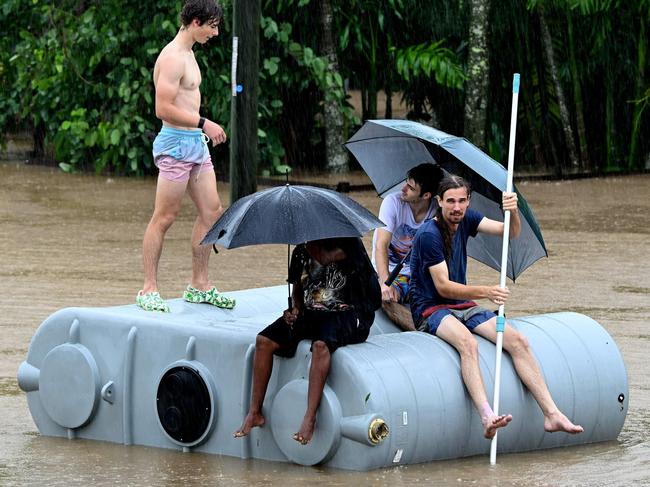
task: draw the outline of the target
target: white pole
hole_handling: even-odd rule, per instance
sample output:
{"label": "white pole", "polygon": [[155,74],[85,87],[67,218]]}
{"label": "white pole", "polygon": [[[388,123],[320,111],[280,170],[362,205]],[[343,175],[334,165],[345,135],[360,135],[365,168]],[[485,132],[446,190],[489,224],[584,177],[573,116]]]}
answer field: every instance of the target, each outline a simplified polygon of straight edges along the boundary
{"label": "white pole", "polygon": [[231,92],[233,97],[237,97],[237,73],[238,51],[238,37],[233,35],[232,42],[232,46],[231,69]]}
{"label": "white pole", "polygon": [[[512,192],[513,187],[514,155],[516,133],[518,100],[520,80],[520,75],[516,72],[513,77],[513,91],[509,145],[506,192]],[[499,306],[496,329],[497,333],[496,350],[495,379],[493,406],[494,415],[499,415],[500,381],[501,383],[501,365],[503,338],[503,333],[505,325],[505,304]],[[510,211],[505,211],[504,220],[504,230],[503,234],[500,279],[500,287],[505,289],[506,285],[510,222]],[[490,456],[490,464],[495,466],[496,462],[497,445],[498,431],[493,438],[491,443]]]}

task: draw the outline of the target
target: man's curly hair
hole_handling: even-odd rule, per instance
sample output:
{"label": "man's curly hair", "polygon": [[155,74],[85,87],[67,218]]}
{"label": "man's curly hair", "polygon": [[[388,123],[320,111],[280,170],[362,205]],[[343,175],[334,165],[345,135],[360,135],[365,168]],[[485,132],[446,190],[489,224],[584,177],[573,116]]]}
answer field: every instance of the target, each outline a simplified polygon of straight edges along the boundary
{"label": "man's curly hair", "polygon": [[195,19],[199,20],[200,25],[207,23],[211,25],[218,25],[221,21],[223,17],[223,10],[216,0],[187,0],[182,9],[180,14],[180,18],[183,25],[187,26]]}

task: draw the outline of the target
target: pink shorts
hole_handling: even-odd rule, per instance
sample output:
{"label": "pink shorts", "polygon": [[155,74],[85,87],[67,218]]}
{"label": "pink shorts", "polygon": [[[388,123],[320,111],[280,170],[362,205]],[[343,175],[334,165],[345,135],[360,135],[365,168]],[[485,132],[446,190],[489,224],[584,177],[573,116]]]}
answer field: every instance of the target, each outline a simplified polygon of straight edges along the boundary
{"label": "pink shorts", "polygon": [[198,176],[198,174],[209,170],[213,170],[213,165],[209,156],[202,164],[178,160],[168,155],[161,155],[155,158],[155,164],[159,169],[159,175],[170,181],[177,182],[187,182],[191,176]]}

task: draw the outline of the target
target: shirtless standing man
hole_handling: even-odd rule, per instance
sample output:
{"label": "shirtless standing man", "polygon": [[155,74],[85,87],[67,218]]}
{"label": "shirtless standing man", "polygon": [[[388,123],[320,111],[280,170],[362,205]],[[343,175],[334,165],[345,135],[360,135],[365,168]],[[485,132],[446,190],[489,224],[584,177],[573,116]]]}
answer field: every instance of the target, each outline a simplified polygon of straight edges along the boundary
{"label": "shirtless standing man", "polygon": [[163,48],[155,64],[154,75],[156,116],[163,121],[163,127],[153,143],[154,162],[159,169],[154,212],[145,232],[143,242],[144,285],[136,297],[136,304],[148,311],[169,312],[169,308],[158,292],[157,271],[165,234],[177,217],[186,189],[198,211],[191,238],[192,252],[192,279],[183,296],[186,301],[197,303],[206,302],[223,308],[233,308],[235,301],[219,293],[208,279],[209,246],[201,246],[200,241],[223,211],[217,188],[216,179],[207,144],[210,140],[214,146],[226,142],[226,134],[220,125],[199,115],[201,96],[199,89],[201,74],[192,50],[194,43],[204,44],[219,34],[218,28],[224,13],[215,0],[187,0],[180,14],[182,24],[175,38]]}

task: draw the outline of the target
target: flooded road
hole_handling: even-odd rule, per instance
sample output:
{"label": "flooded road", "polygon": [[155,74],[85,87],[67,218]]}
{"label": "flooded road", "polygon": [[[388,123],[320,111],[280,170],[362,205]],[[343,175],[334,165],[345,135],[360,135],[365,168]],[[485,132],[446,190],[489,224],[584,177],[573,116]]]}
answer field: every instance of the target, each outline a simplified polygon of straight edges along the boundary
{"label": "flooded road", "polygon": [[[603,325],[614,338],[624,357],[630,384],[630,408],[624,428],[617,442],[501,456],[497,468],[490,468],[487,456],[378,470],[363,473],[171,451],[98,442],[40,437],[16,381],[17,366],[25,359],[31,337],[44,319],[60,308],[72,306],[107,306],[131,303],[141,284],[141,240],[152,209],[156,180],[116,179],[91,175],[65,175],[56,169],[0,162],[0,424],[0,485],[202,485],[211,484],[250,485],[274,483],[286,485],[402,485],[423,484],[448,486],[571,485],[650,485],[650,381],[646,368],[650,337],[650,175],[558,182],[532,182],[518,184],[539,219],[550,257],[539,261],[510,286],[509,317],[571,310],[589,315]],[[223,291],[282,284],[286,273],[286,246],[262,246],[222,251],[210,259],[211,277]],[[190,263],[189,242],[194,210],[188,198],[179,219],[168,234],[160,266],[160,289],[165,298],[179,297],[189,278]],[[498,273],[471,260],[469,280],[478,283],[498,282]],[[381,202],[372,191],[349,194],[376,213]],[[221,183],[220,192],[226,203],[230,189]],[[369,249],[370,235],[364,240]]]}

